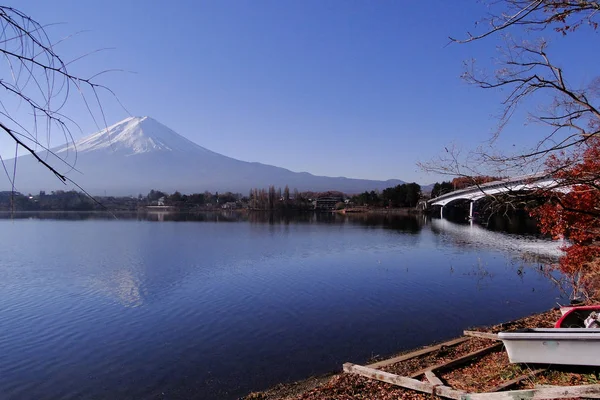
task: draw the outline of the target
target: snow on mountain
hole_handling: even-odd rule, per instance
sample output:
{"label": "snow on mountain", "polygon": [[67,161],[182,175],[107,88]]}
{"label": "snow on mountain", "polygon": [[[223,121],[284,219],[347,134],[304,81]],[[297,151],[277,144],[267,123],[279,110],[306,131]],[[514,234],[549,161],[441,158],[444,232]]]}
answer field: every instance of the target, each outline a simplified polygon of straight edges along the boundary
{"label": "snow on mountain", "polygon": [[76,150],[80,154],[96,151],[105,150],[126,155],[132,155],[160,151],[169,151],[185,153],[196,152],[212,152],[192,142],[151,118],[147,117],[131,117],[110,126],[106,129],[91,135],[73,144],[66,145],[56,150],[55,154]]}
{"label": "snow on mountain", "polygon": [[[228,191],[246,193],[253,187],[265,188],[271,185],[316,191],[337,190],[349,193],[356,193],[368,190],[379,190],[403,183],[399,180],[378,181],[333,177],[316,176],[305,172],[297,173],[286,169],[254,162],[245,162],[216,153],[198,145],[149,117],[131,117],[71,144],[52,149],[52,153],[40,153],[49,163],[92,194],[134,195],[156,189],[170,192],[178,190],[184,193],[210,191]],[[30,155],[17,158],[17,172],[16,189],[24,193],[35,193],[41,190],[68,190],[75,188],[73,184],[64,185],[50,172],[45,169]],[[0,182],[0,191],[11,188],[7,179]],[[7,160],[7,168],[11,171],[14,160]]]}

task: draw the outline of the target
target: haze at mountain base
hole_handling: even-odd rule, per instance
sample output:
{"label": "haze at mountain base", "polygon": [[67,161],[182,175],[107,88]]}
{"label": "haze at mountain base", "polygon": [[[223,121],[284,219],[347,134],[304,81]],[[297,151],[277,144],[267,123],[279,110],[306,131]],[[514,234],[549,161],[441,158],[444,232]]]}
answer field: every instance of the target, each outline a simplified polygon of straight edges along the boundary
{"label": "haze at mountain base", "polygon": [[[246,193],[252,188],[265,188],[269,186],[295,188],[301,191],[307,190],[318,191],[336,190],[351,194],[365,191],[378,190],[404,183],[400,180],[383,181],[317,176],[304,172],[295,172],[282,168],[255,162],[240,161],[211,151],[192,142],[150,117],[131,117],[73,143],[52,149],[54,155],[43,151],[40,155],[61,172],[92,194],[127,195],[146,194],[151,188],[171,192],[177,190],[184,193],[211,191]],[[49,191],[78,189],[71,183],[64,185],[31,156],[17,157],[17,177],[14,188],[23,193],[36,193],[42,190]],[[10,182],[5,178],[0,185],[1,190],[10,190]],[[5,161],[8,170],[12,171],[15,159]],[[75,171],[70,167],[75,162]]]}

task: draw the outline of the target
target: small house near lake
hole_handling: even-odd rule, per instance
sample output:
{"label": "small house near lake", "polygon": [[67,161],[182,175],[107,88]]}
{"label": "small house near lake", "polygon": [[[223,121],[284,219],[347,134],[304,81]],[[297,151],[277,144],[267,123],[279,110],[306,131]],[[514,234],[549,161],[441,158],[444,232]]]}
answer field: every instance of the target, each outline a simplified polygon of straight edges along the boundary
{"label": "small house near lake", "polygon": [[337,197],[333,196],[334,197],[325,197],[317,198],[313,203],[315,210],[334,210],[336,206],[337,203],[343,202],[343,199],[341,197]]}

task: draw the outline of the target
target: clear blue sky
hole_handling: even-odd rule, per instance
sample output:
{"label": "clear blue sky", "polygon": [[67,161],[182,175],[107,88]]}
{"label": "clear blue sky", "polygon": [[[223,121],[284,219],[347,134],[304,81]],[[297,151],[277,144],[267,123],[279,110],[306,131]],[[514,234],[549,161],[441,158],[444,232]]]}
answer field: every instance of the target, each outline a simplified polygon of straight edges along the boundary
{"label": "clear blue sky", "polygon": [[[68,60],[96,49],[110,47],[115,49],[91,55],[73,64],[72,71],[86,76],[112,67],[132,71],[105,75],[101,81],[114,89],[132,116],[149,115],[202,146],[234,158],[260,162],[320,175],[378,179],[396,178],[428,184],[440,178],[420,171],[415,162],[430,160],[452,143],[468,147],[482,143],[495,128],[501,94],[470,87],[460,79],[463,59],[476,58],[487,63],[494,54],[495,39],[475,44],[447,46],[449,36],[461,37],[467,31],[476,32],[474,24],[487,10],[476,0],[390,1],[319,0],[285,1],[154,1],[20,0],[11,4],[43,23],[66,22],[48,29],[52,38],[59,39],[68,34],[87,29],[56,49]],[[588,65],[599,65],[600,55],[581,39],[578,45],[557,45],[560,57],[575,57]],[[508,128],[501,144],[507,146],[526,144],[537,128],[515,123]],[[107,96],[104,103],[109,125],[129,116]],[[97,129],[80,108],[72,110],[87,134]],[[583,68],[576,76],[582,80],[590,78]],[[2,141],[2,156],[12,153]]]}

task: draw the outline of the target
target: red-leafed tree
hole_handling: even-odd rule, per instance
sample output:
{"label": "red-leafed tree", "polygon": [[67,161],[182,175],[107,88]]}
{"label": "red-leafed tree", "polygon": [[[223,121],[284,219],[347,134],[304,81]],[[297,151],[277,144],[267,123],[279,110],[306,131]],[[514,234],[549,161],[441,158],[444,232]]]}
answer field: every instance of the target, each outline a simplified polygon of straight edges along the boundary
{"label": "red-leafed tree", "polygon": [[[570,35],[575,30],[597,31],[600,20],[600,0],[484,0],[488,5],[489,14],[476,25],[485,29],[478,33],[469,33],[461,39],[450,39],[455,43],[485,42],[492,37],[500,38],[500,42],[488,42],[498,49],[498,57],[494,59],[495,70],[491,71],[474,60],[466,61],[462,78],[468,83],[483,89],[500,91],[504,96],[498,126],[488,141],[478,148],[465,151],[448,144],[438,159],[420,164],[424,169],[433,172],[467,178],[484,175],[511,176],[543,172],[545,158],[553,154],[557,155],[564,151],[577,151],[590,137],[600,134],[600,126],[597,122],[600,118],[600,78],[594,76],[596,70],[593,64],[583,66],[571,57],[562,57],[552,51],[548,37],[557,36],[554,40],[559,41],[563,35],[572,40],[580,40],[580,36]],[[517,143],[513,150],[503,150],[496,147],[497,141],[512,118],[524,114],[516,110],[526,111],[528,120],[548,129],[540,133],[538,139],[531,147],[521,148]],[[588,67],[588,79],[570,77],[571,69],[584,69]],[[595,48],[598,36],[588,35],[586,47]]]}
{"label": "red-leafed tree", "polygon": [[[488,5],[488,16],[479,21],[478,28],[483,27],[483,31],[468,33],[460,39],[450,39],[455,43],[481,42],[497,48],[499,56],[495,61],[496,69],[490,72],[474,61],[466,62],[463,77],[468,83],[484,89],[499,91],[504,95],[498,128],[491,137],[489,142],[477,149],[463,152],[452,146],[447,146],[439,159],[422,165],[426,170],[467,178],[483,175],[511,176],[545,172],[558,178],[556,187],[536,193],[548,201],[531,212],[540,219],[542,230],[556,237],[564,237],[569,240],[559,267],[573,278],[573,282],[592,292],[596,286],[596,276],[600,276],[599,220],[600,214],[600,110],[600,78],[594,63],[582,64],[572,57],[553,52],[548,38],[555,40],[588,40],[584,47],[588,49],[597,49],[600,17],[600,0],[484,0]],[[507,152],[496,148],[496,142],[514,115],[523,116],[522,110],[527,112],[528,120],[546,128],[539,130],[537,141],[529,148],[515,147]],[[528,201],[518,193],[496,199],[511,204]],[[584,70],[584,78],[571,76],[574,70]],[[500,44],[487,41],[493,37],[501,40]],[[575,30],[587,31],[572,35]],[[525,126],[523,134],[529,135]]]}
{"label": "red-leafed tree", "polygon": [[451,183],[452,183],[454,190],[463,189],[472,186],[480,185],[486,183],[502,179],[501,177],[483,176],[474,176],[470,177],[460,176],[462,177],[457,177],[453,179]]}
{"label": "red-leafed tree", "polygon": [[592,137],[585,143],[585,147],[580,154],[574,154],[569,157],[552,155],[547,162],[548,167],[561,182],[561,190],[547,191],[542,193],[547,200],[543,205],[533,208],[532,215],[538,218],[542,231],[556,238],[566,238],[569,244],[563,248],[565,254],[560,260],[560,270],[569,276],[574,284],[576,289],[588,297],[597,297],[600,293],[600,137]]}

